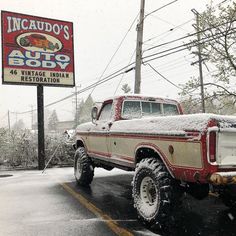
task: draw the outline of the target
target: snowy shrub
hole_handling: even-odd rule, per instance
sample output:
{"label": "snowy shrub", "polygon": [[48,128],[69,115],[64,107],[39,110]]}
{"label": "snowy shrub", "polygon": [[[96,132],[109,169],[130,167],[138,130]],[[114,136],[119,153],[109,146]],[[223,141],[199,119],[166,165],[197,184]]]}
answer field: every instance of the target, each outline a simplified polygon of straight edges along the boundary
{"label": "snowy shrub", "polygon": [[[37,145],[38,141],[38,135],[28,130],[21,130],[17,131],[13,130],[9,133],[6,129],[0,127],[0,165],[3,165],[9,167],[37,167],[38,163],[38,147]],[[73,165],[73,159],[74,151],[72,147],[72,142],[64,137],[60,134],[52,134],[48,133],[50,134],[45,135],[45,156],[46,162],[52,157],[53,153],[55,154],[52,159],[49,165],[50,166],[59,164],[64,165]]]}

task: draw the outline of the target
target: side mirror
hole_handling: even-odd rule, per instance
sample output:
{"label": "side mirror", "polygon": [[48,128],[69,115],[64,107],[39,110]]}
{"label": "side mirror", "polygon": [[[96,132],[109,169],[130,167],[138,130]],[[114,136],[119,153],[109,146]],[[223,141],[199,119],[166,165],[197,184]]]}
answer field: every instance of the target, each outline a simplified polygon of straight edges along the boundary
{"label": "side mirror", "polygon": [[92,124],[93,122],[94,124],[97,119],[98,112],[98,108],[97,107],[93,107],[91,111]]}

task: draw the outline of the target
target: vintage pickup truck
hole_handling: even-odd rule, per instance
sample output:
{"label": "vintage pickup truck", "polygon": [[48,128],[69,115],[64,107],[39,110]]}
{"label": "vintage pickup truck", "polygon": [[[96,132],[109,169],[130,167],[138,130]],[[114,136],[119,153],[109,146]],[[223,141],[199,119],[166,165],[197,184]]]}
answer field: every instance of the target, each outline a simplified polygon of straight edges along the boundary
{"label": "vintage pickup truck", "polygon": [[227,206],[236,209],[236,116],[223,116],[211,114],[201,114],[183,115],[180,104],[174,100],[137,95],[124,95],[105,100],[100,109],[93,107],[92,112],[92,122],[79,125],[76,130],[74,175],[79,185],[89,185],[93,179],[95,167],[101,167],[110,170],[115,167],[134,172],[132,183],[134,206],[140,219],[149,224],[161,224],[171,215],[171,211],[184,191],[199,199],[209,196],[209,190],[215,191]]}

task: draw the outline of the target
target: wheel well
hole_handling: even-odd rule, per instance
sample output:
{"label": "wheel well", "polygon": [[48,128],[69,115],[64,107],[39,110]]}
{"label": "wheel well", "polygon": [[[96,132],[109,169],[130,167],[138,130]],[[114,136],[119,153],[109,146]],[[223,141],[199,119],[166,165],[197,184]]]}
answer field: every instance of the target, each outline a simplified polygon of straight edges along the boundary
{"label": "wheel well", "polygon": [[76,148],[81,147],[85,147],[84,144],[81,140],[77,140],[76,143]]}
{"label": "wheel well", "polygon": [[146,147],[142,147],[140,148],[136,151],[135,160],[135,164],[139,163],[142,159],[146,158],[151,157],[155,158],[161,161],[165,166],[172,177],[174,176],[172,172],[166,164],[162,159],[161,157],[154,149]]}
{"label": "wheel well", "polygon": [[146,148],[142,147],[144,148],[139,148],[136,152],[136,157],[135,155],[136,163],[139,163],[142,159],[150,157],[153,157],[159,159],[161,162],[162,160],[159,154],[154,150],[150,148]]}

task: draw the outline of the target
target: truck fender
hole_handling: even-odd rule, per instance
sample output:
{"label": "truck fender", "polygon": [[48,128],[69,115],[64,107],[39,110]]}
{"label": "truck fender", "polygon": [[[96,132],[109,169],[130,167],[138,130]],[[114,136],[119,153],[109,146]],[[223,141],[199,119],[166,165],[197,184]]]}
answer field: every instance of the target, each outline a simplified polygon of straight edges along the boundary
{"label": "truck fender", "polygon": [[156,145],[143,143],[136,146],[135,151],[135,165],[143,159],[143,158],[154,157],[158,159],[163,162],[163,163],[167,169],[170,175],[174,178],[174,175],[172,171],[166,161],[167,158],[166,158],[164,154]]}

